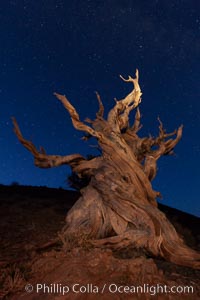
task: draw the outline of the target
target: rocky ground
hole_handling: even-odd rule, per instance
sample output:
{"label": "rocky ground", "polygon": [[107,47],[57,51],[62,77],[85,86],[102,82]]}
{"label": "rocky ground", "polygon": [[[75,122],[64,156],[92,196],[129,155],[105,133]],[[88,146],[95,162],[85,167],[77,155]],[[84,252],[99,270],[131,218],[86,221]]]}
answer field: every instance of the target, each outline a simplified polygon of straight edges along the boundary
{"label": "rocky ground", "polygon": [[[62,242],[51,243],[55,239],[64,224],[66,212],[80,196],[76,192],[59,189],[50,189],[43,187],[23,187],[15,185],[7,187],[0,185],[0,299],[18,300],[67,299],[188,299],[200,299],[200,271],[174,265],[161,260],[148,257],[141,251],[136,251],[132,249],[123,249],[117,252],[97,249],[91,246],[87,241],[83,241],[81,248],[76,238],[63,246]],[[177,230],[184,238],[187,244],[196,250],[200,250],[200,225],[199,218],[162,205],[161,208],[173,223]],[[193,292],[182,291],[191,285]]]}

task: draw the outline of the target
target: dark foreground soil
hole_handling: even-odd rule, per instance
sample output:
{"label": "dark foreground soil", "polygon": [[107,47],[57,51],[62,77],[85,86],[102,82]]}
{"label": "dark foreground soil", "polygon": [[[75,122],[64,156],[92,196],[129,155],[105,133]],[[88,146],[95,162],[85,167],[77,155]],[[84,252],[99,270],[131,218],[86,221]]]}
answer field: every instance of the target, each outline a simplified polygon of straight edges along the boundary
{"label": "dark foreground soil", "polygon": [[[0,186],[0,299],[18,300],[38,300],[47,299],[51,300],[80,299],[188,299],[200,299],[200,271],[171,264],[161,260],[148,257],[143,253],[129,248],[115,252],[93,248],[87,241],[80,246],[76,240],[70,240],[68,244],[63,245],[60,241],[53,243],[65,222],[65,216],[68,210],[80,195],[76,192],[59,189],[50,189],[43,187]],[[190,215],[162,205],[160,207],[173,223],[177,230],[183,237],[188,245],[195,249],[200,250],[200,219]]]}

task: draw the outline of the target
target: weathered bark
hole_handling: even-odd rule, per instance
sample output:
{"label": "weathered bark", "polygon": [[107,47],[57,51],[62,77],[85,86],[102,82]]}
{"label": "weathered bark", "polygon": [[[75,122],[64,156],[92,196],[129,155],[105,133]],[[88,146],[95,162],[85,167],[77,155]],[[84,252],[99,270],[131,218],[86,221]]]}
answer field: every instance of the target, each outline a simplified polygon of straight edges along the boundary
{"label": "weathered bark", "polygon": [[[115,106],[110,110],[108,117],[104,119],[104,108],[100,97],[98,93],[99,110],[95,120],[85,120],[92,125],[87,125],[80,121],[78,113],[65,96],[55,93],[56,97],[60,100],[69,113],[75,128],[86,133],[85,139],[95,137],[102,152],[101,156],[88,160],[78,154],[61,157],[56,155],[47,155],[43,149],[39,152],[31,142],[24,139],[15,119],[13,119],[15,132],[20,141],[34,156],[36,166],[44,168],[58,166],[64,164],[69,164],[74,172],[81,177],[87,176],[90,180],[88,186],[82,189],[80,198],[67,214],[65,226],[62,231],[63,239],[78,232],[87,235],[94,245],[100,247],[121,248],[131,246],[142,248],[152,256],[158,256],[175,263],[200,269],[200,254],[186,246],[164,214],[157,207],[156,197],[160,197],[160,193],[153,190],[151,182],[156,177],[157,167],[157,160],[163,155],[171,154],[182,135],[182,126],[172,133],[166,133],[160,120],[159,135],[155,138],[151,137],[139,138],[138,133],[141,127],[139,105],[141,101],[141,92],[138,80],[138,71],[136,71],[136,79],[129,76],[127,80],[120,76],[125,82],[132,82],[134,86],[133,91],[123,99],[116,102]],[[131,126],[129,122],[129,112],[136,108],[135,123]]]}

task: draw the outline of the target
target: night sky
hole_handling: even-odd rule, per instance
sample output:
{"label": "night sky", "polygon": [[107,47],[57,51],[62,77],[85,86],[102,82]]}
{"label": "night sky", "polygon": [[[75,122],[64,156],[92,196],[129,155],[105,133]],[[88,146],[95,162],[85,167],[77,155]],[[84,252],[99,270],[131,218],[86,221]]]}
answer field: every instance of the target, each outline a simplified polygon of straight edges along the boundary
{"label": "night sky", "polygon": [[159,171],[152,185],[163,194],[162,203],[196,215],[200,215],[199,195],[200,145],[200,36],[200,0],[153,0],[149,1],[139,0],[76,1],[52,0],[34,1],[26,0],[7,0],[0,3],[0,106],[0,184],[9,184],[16,181],[20,184],[67,188],[66,179],[70,172],[70,167],[64,166],[54,169],[39,169],[34,166],[32,156],[18,141],[13,132],[11,116],[15,116],[21,128],[24,137],[34,142],[37,147],[43,146],[48,154],[58,154],[65,155],[74,153],[95,154],[95,149],[90,146],[92,141],[85,142],[81,140],[82,133],[73,129],[69,115],[53,95],[54,92],[65,94],[80,114],[82,120],[87,117],[94,118],[98,107],[94,91],[99,91],[107,112],[114,104],[114,98],[120,99],[130,92],[132,85],[120,80],[119,75],[134,75],[137,67],[140,73],[140,83],[143,94],[141,108],[143,128],[140,132],[141,136],[158,133],[158,115],[168,131],[172,131],[180,125],[184,125],[183,138],[176,147],[174,156],[165,156],[159,160]]}

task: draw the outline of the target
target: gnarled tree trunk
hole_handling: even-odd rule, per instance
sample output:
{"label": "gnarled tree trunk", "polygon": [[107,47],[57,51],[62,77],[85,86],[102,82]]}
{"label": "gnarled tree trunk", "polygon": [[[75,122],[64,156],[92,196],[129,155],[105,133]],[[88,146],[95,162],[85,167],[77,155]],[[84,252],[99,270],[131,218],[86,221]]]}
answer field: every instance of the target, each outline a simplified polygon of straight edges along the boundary
{"label": "gnarled tree trunk", "polygon": [[[89,178],[89,185],[81,190],[81,196],[68,213],[66,219],[66,224],[62,231],[63,238],[78,233],[86,234],[93,244],[98,247],[109,247],[114,249],[132,246],[142,248],[152,256],[159,256],[174,263],[200,269],[200,254],[186,246],[164,214],[157,207],[156,199],[161,194],[153,190],[151,182],[156,175],[157,167],[157,161],[161,155],[171,154],[182,135],[182,126],[172,133],[167,134],[160,119],[159,134],[157,138],[149,137],[142,138],[138,136],[138,132],[141,127],[139,105],[141,101],[141,92],[138,80],[138,71],[136,71],[136,79],[129,76],[127,80],[120,76],[124,81],[133,83],[134,87],[131,93],[121,100],[117,101],[115,105],[110,111],[106,119],[104,116],[104,108],[98,93],[99,110],[95,120],[86,119],[90,126],[80,121],[78,113],[65,96],[54,93],[70,114],[74,128],[86,132],[85,139],[95,137],[102,152],[101,156],[88,160],[78,154],[65,156],[47,155],[42,148],[39,152],[32,143],[23,138],[16,120],[13,118],[15,133],[20,141],[34,156],[36,166],[44,168],[54,167],[64,164],[69,164],[74,172],[79,176]],[[129,122],[129,112],[136,108],[135,120],[132,127]]]}

